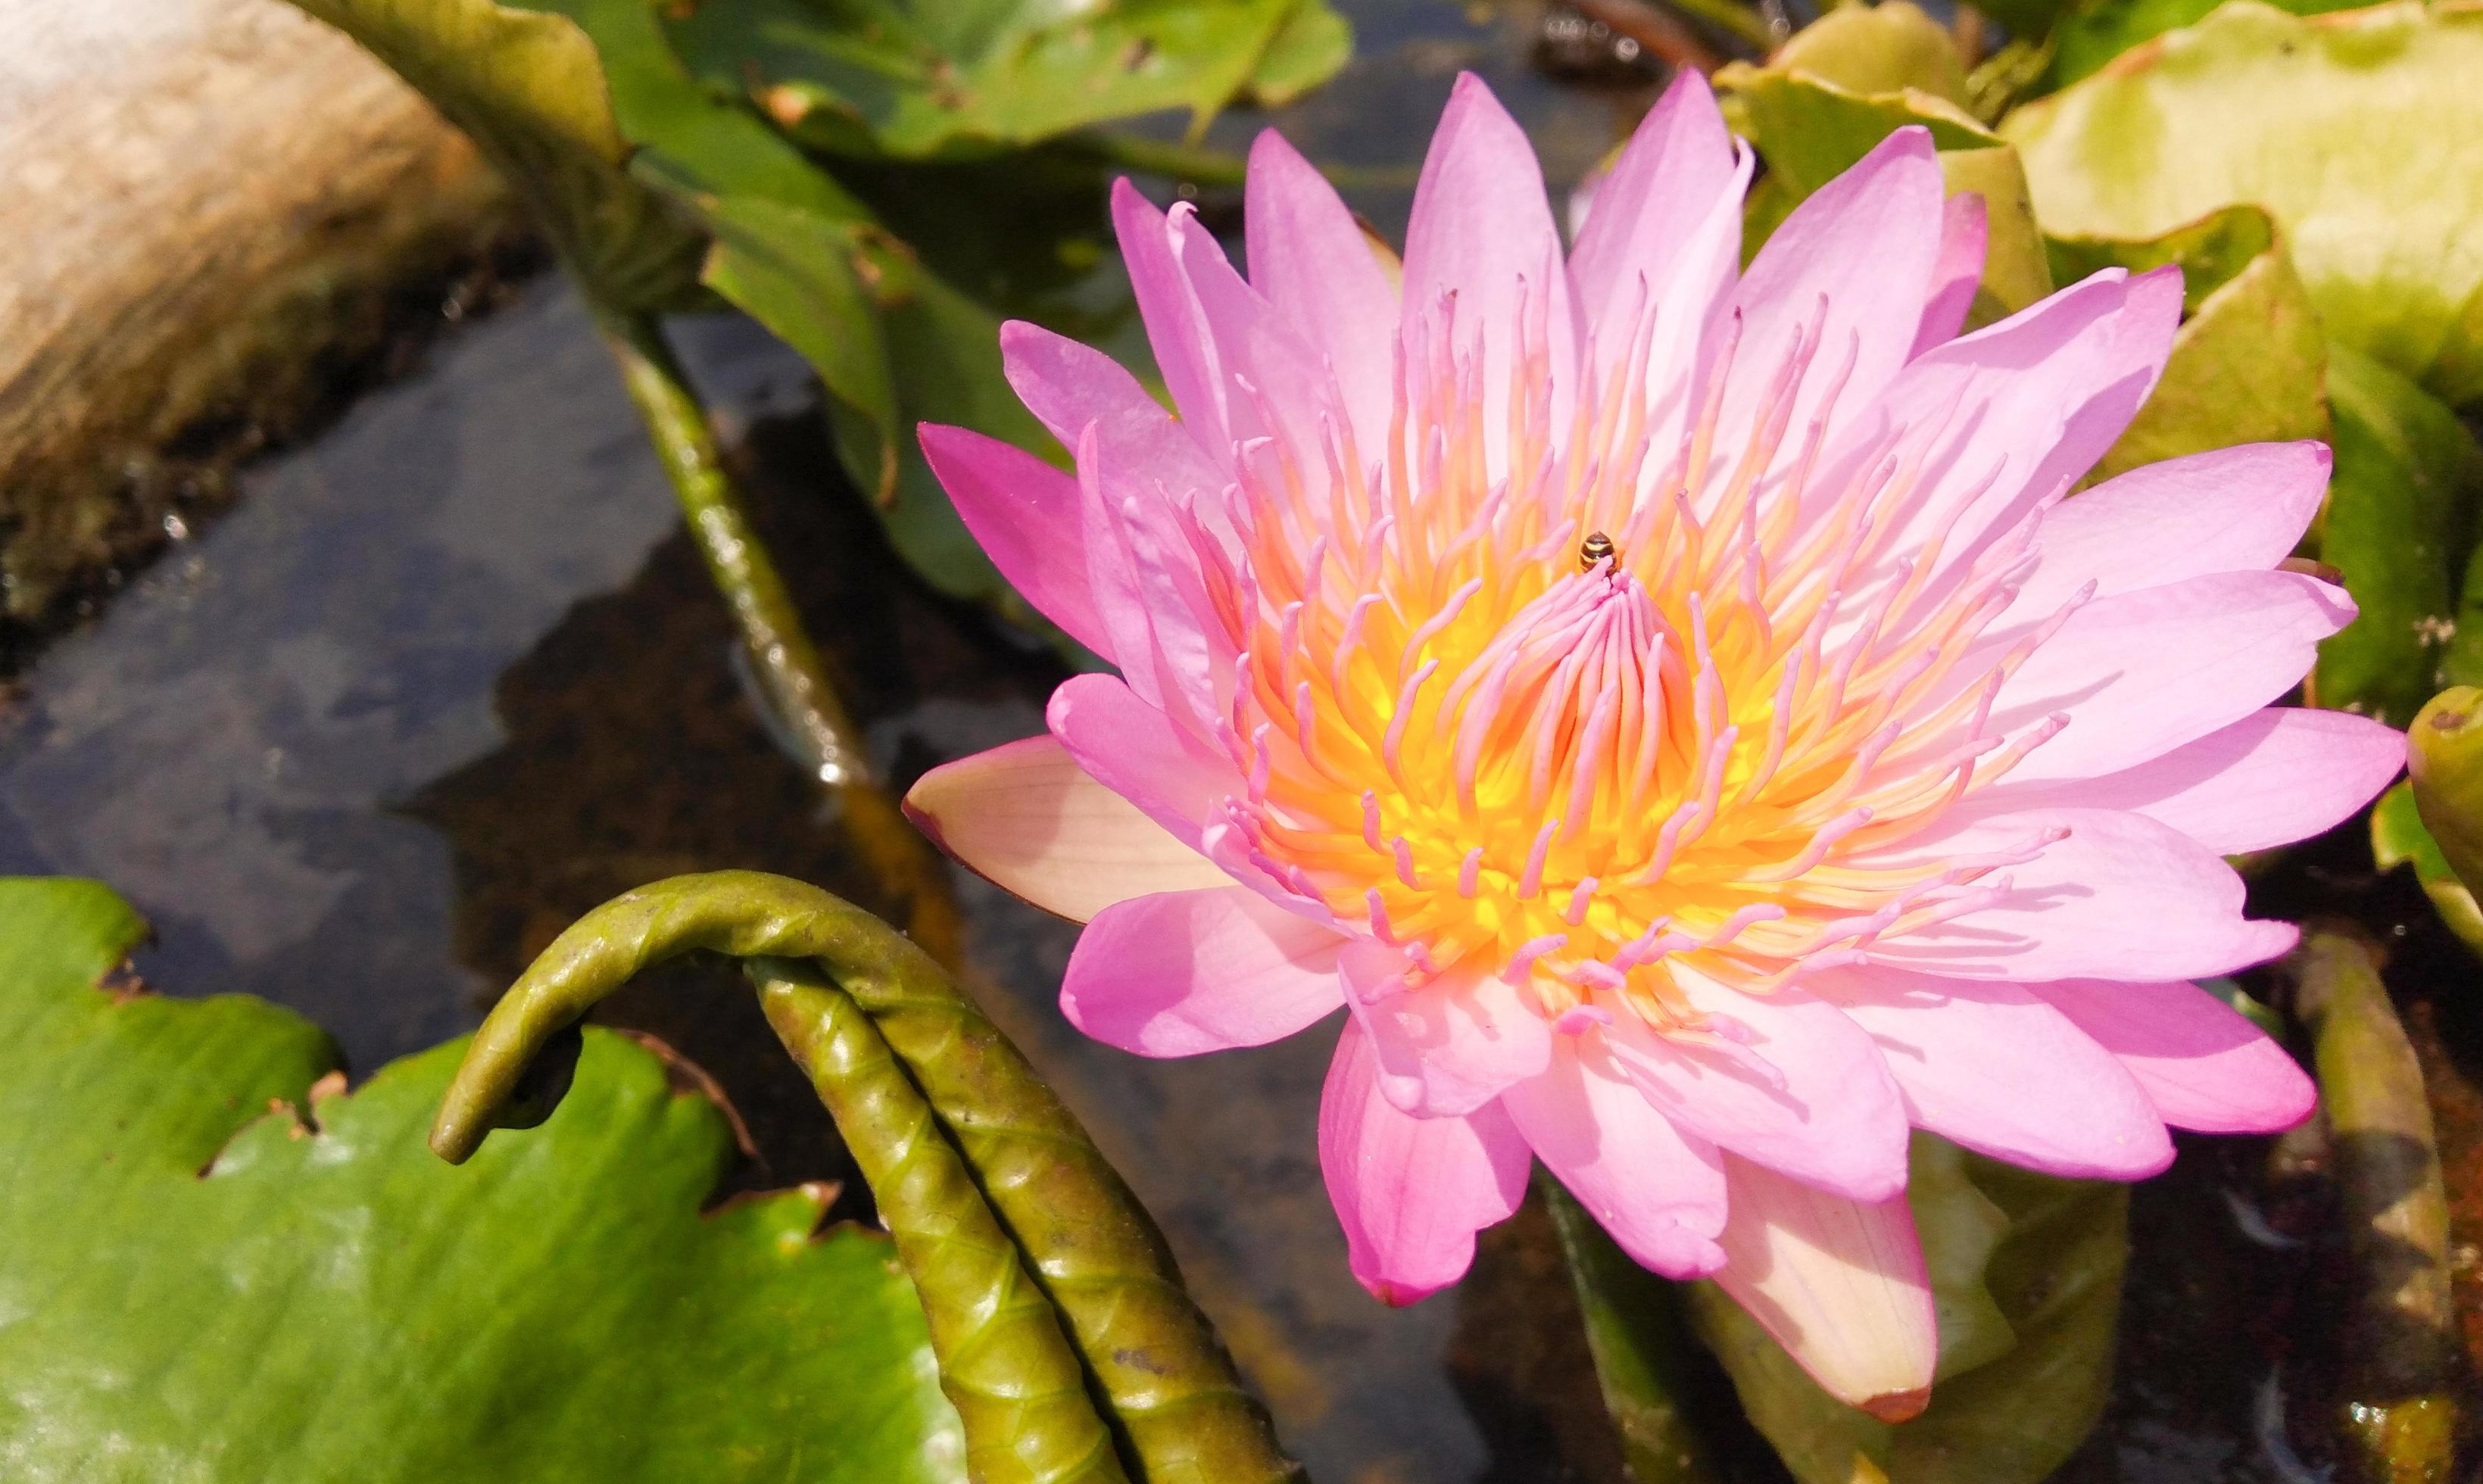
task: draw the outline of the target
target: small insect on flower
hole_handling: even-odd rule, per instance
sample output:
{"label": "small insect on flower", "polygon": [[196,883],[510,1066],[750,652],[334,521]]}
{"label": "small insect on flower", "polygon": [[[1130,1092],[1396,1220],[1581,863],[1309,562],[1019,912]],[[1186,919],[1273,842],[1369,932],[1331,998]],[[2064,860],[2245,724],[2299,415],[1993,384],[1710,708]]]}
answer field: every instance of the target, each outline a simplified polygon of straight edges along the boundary
{"label": "small insect on flower", "polygon": [[2167,1128],[2283,1128],[2310,1107],[2311,1086],[2283,1051],[2193,983],[2282,953],[2295,930],[2248,917],[2228,857],[2324,831],[2378,793],[2404,756],[2399,736],[2360,717],[2275,705],[2354,610],[2333,583],[2280,568],[2321,501],[2330,459],[2316,443],[2240,447],[2143,467],[2065,499],[2129,421],[2162,368],[2181,306],[2177,274],[2105,272],[1964,335],[1984,252],[1980,198],[1947,198],[1929,134],[1903,128],[1793,211],[1741,269],[1749,151],[1731,138],[1702,79],[1685,71],[1612,168],[1565,253],[1525,137],[1478,80],[1460,79],[1423,168],[1402,266],[1378,254],[1329,185],[1272,132],[1253,148],[1245,193],[1246,281],[1185,203],[1160,213],[1123,183],[1113,212],[1175,417],[1099,352],[1022,324],[1002,331],[1012,385],[1076,457],[1075,475],[964,429],[925,427],[922,444],[970,529],[1028,600],[1118,669],[1063,684],[1042,735],[935,770],[909,796],[914,815],[959,859],[1028,900],[1088,924],[1065,973],[1063,1011],[1089,1035],[1151,1057],[1263,1044],[1348,1010],[1322,1100],[1320,1156],[1356,1276],[1391,1303],[1420,1299],[1464,1272],[1479,1230],[1512,1213],[1537,1157],[1639,1261],[1670,1276],[1713,1275],[1834,1394],[1895,1418],[1921,1406],[1936,1354],[1932,1297],[1904,1193],[1909,1127],[2058,1175],[2136,1179],[2171,1159]]}

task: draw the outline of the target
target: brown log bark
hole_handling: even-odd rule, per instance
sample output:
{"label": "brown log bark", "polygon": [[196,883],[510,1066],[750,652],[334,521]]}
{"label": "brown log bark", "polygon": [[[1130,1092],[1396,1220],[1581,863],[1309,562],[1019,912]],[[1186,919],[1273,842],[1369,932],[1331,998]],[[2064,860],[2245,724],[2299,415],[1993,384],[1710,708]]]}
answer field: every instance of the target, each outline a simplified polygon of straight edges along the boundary
{"label": "brown log bark", "polygon": [[0,196],[8,233],[0,256],[0,617],[40,616],[73,577],[161,540],[163,517],[177,497],[214,484],[227,463],[322,402],[337,367],[369,354],[390,332],[389,299],[408,284],[439,280],[515,236],[517,220],[504,191],[468,144],[386,68],[279,0],[114,0],[108,5],[0,0],[0,25],[12,39],[0,65]]}

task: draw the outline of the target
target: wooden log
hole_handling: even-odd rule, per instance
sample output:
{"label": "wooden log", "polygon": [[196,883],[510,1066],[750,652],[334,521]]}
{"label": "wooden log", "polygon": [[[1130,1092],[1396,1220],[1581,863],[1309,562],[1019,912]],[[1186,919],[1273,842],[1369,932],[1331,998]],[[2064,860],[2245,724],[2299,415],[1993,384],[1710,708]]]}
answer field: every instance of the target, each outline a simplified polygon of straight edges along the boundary
{"label": "wooden log", "polygon": [[468,142],[392,74],[344,38],[276,0],[113,0],[107,4],[0,0],[0,174],[7,233],[0,254],[0,616],[21,621],[41,615],[74,578],[162,540],[165,515],[187,493],[212,496],[230,462],[328,400],[338,368],[368,355],[392,331],[388,305],[410,284],[435,282],[517,239],[516,208]]}

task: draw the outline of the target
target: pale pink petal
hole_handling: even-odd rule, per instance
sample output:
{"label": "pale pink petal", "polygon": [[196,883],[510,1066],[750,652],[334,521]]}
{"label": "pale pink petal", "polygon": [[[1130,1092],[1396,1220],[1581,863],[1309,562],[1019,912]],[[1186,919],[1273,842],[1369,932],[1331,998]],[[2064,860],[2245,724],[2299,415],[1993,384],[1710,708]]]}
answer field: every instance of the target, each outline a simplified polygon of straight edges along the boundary
{"label": "pale pink petal", "polygon": [[2378,795],[2405,767],[2404,734],[2369,719],[2330,709],[2273,706],[2134,767],[2097,777],[2023,782],[2009,778],[1978,797],[1976,807],[1995,812],[2048,808],[2088,808],[2136,812],[2173,827],[2212,851],[2228,856],[2266,849],[2321,834],[2353,814]]}
{"label": "pale pink petal", "polygon": [[905,812],[944,850],[995,884],[1037,907],[1083,922],[1114,903],[1156,892],[1230,886],[1233,878],[1117,794],[1086,775],[1054,738],[1039,735],[934,768],[918,782],[905,798]]}
{"label": "pale pink petal", "polygon": [[2000,623],[2041,622],[2093,581],[2099,596],[2137,591],[2211,573],[2272,569],[2290,554],[2318,510],[2326,490],[2332,456],[2320,442],[2239,445],[2137,467],[2063,502],[2042,515],[2038,566]]}
{"label": "pale pink petal", "polygon": [[2068,831],[2029,861],[1997,865],[1970,889],[1990,893],[1991,901],[1951,920],[1877,939],[1865,950],[1873,961],[1893,967],[1958,978],[1989,978],[2020,983],[2073,977],[2152,980],[2223,974],[2275,957],[2290,947],[2298,934],[2290,924],[2243,918],[2244,884],[2223,858],[2170,827],[2135,814],[2088,809],[2060,809],[1993,816],[1968,814],[1903,846],[1854,858],[1864,868],[1947,860],[1962,862],[2024,853],[2050,832]]}
{"label": "pale pink petal", "polygon": [[1569,258],[1569,275],[1586,324],[1597,331],[1600,344],[1637,311],[1642,292],[1660,306],[1685,294],[1698,298],[1701,312],[1732,276],[1731,258],[1726,258],[1721,279],[1710,264],[1686,264],[1695,247],[1694,229],[1726,201],[1738,209],[1748,172],[1702,73],[1684,67],[1640,125],[1613,168],[1596,185],[1592,207]]}
{"label": "pale pink petal", "polygon": [[1432,139],[1415,191],[1403,260],[1402,311],[1406,324],[1434,324],[1452,303],[1456,345],[1467,355],[1480,352],[1485,443],[1493,469],[1505,468],[1508,452],[1508,409],[1523,345],[1538,338],[1548,347],[1552,427],[1567,424],[1576,360],[1574,314],[1557,228],[1536,160],[1524,132],[1478,77],[1461,73]]}
{"label": "pale pink petal", "polygon": [[1245,185],[1244,223],[1250,280],[1305,344],[1318,348],[1332,365],[1359,440],[1374,453],[1383,446],[1393,393],[1392,360],[1400,314],[1397,289],[1381,267],[1367,237],[1332,186],[1273,129],[1262,131],[1251,149]]}
{"label": "pale pink petal", "polygon": [[1233,437],[1228,402],[1231,394],[1207,318],[1178,259],[1176,245],[1165,213],[1155,209],[1127,178],[1116,179],[1111,192],[1111,215],[1135,296],[1159,369],[1182,417],[1201,445],[1211,450],[1229,449]]}
{"label": "pale pink petal", "polygon": [[2012,531],[2086,473],[2120,436],[2150,392],[2168,356],[2181,307],[2179,272],[2168,269],[2130,278],[2111,269],[1994,324],[1915,356],[1888,384],[1869,411],[1841,432],[1813,489],[1825,495],[1848,490],[1890,457],[1905,465],[1920,460],[1910,500],[1880,516],[1887,534],[1882,549],[1900,559],[1932,552],[1943,580],[1930,584],[1929,596],[1940,597],[1997,535]]}
{"label": "pale pink petal", "polygon": [[1741,994],[1678,967],[1674,979],[1695,1009],[1718,1019],[1720,1027],[1696,1037],[1658,1034],[1625,1008],[1616,1008],[1612,1024],[1595,1033],[1610,1047],[1615,1064],[1661,1112],[1685,1131],[1806,1180],[1861,1199],[1877,1200],[1904,1187],[1907,1167],[1908,1128],[1900,1095],[1869,1035],[1829,1004],[1794,987],[1762,996]]}
{"label": "pale pink petal", "polygon": [[2153,984],[2079,980],[2027,986],[2116,1056],[2144,1089],[2160,1118],[2175,1126],[2211,1132],[2273,1132],[2293,1126],[2309,1115],[2316,1100],[2315,1085],[2289,1054],[2246,1019],[2199,986],[2184,982]]}
{"label": "pale pink petal", "polygon": [[1010,444],[965,429],[926,423],[918,432],[927,463],[949,495],[967,528],[1011,586],[1075,640],[1109,660],[1111,640],[1098,613],[1087,570],[1080,490],[1075,478]]}
{"label": "pale pink petal", "polygon": [[1602,1049],[1581,1039],[1557,1051],[1543,1073],[1508,1087],[1501,1102],[1535,1154],[1635,1260],[1670,1278],[1685,1279],[1708,1275],[1723,1263],[1723,1252],[1716,1241],[1727,1215],[1722,1155],[1713,1145],[1683,1133],[1656,1110]]}
{"label": "pale pink petal", "polygon": [[1539,1074],[1551,1060],[1554,1036],[1549,1026],[1512,986],[1488,973],[1452,972],[1429,979],[1418,988],[1406,988],[1406,959],[1399,949],[1366,940],[1348,946],[1340,960],[1340,979],[1345,999],[1371,1041],[1381,1091],[1401,1109],[1422,1118],[1464,1114],[1491,1100],[1511,1083]]}
{"label": "pale pink petal", "polygon": [[1323,467],[1322,424],[1333,405],[1327,361],[1274,306],[1235,270],[1217,240],[1196,220],[1194,209],[1185,202],[1175,208],[1170,227],[1174,252],[1215,343],[1217,362],[1230,384],[1225,415],[1236,441],[1272,436],[1282,437],[1299,470]]}
{"label": "pale pink petal", "polygon": [[2073,613],[2001,687],[1992,713],[1993,726],[2015,731],[2059,713],[2070,719],[2065,730],[2036,749],[2008,777],[2017,782],[2098,776],[2132,767],[2242,720],[2296,685],[2316,658],[2317,643],[2350,623],[2356,610],[2342,590],[2304,574],[2282,571],[2220,572],[2094,600]]}
{"label": "pale pink petal", "polygon": [[1715,1279],[1829,1394],[1891,1422],[1915,1417],[1928,1400],[1937,1351],[1934,1299],[1907,1200],[1903,1193],[1865,1205],[1825,1192],[1749,1161],[1728,1155],[1725,1164],[1730,1213],[1721,1239],[1728,1259]]}
{"label": "pale pink petal", "polygon": [[1972,305],[1984,268],[1988,239],[1988,209],[1980,193],[1962,192],[1949,197],[1944,203],[1939,252],[1932,274],[1932,285],[1909,356],[1919,355],[1957,336]]}
{"label": "pale pink petal", "polygon": [[1358,1022],[1348,1020],[1322,1091],[1320,1119],[1320,1156],[1327,1189],[1348,1239],[1350,1270],[1372,1294],[1392,1305],[1410,1304],[1456,1281],[1473,1261],[1476,1232],[1512,1215],[1521,1202],[1531,1161],[1527,1145],[1498,1103],[1487,1104],[1463,1117],[1413,1118],[1395,1107],[1375,1086],[1375,1056]]}
{"label": "pale pink petal", "polygon": [[1834,411],[1845,423],[1904,365],[1916,340],[1940,247],[1943,181],[1928,129],[1909,125],[1888,135],[1858,163],[1803,200],[1772,234],[1741,278],[1734,302],[1742,322],[1730,367],[1716,459],[1725,468],[1740,459],[1747,431],[1763,417],[1797,344],[1816,348],[1797,391],[1775,464],[1786,467],[1799,458],[1811,422]]}
{"label": "pale pink petal", "polygon": [[2117,1059],[2029,989],[2013,984],[1923,976],[1865,965],[1805,975],[1803,983],[1869,1032],[1882,1049],[1914,1126],[2000,1159],[2063,1177],[2133,1179],[2158,1173],[2173,1159],[2173,1148],[2162,1122],[2137,1083]]}
{"label": "pale pink petal", "polygon": [[1119,902],[1097,914],[1078,941],[1062,980],[1061,1006],[1067,1020],[1093,1038],[1146,1056],[1172,1057],[1268,1044],[1305,1028],[1343,1005],[1335,960],[1345,941],[1336,931],[1276,907],[1246,887],[1227,886],[1219,888],[1159,893]]}

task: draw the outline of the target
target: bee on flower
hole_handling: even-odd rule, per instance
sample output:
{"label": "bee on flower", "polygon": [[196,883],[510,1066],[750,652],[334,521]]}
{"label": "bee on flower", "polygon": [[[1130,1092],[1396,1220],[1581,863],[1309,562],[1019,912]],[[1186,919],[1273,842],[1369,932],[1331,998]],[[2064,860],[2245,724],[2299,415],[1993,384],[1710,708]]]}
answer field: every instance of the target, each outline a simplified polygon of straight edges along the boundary
{"label": "bee on flower", "polygon": [[1937,1353],[1932,1297],[1904,1195],[1909,1127],[2047,1173],[2134,1180],[2171,1160],[2167,1127],[2263,1131],[2300,1120],[2313,1091],[2286,1053],[2194,983],[2283,953],[2295,930],[2249,917],[2227,857],[2323,831],[2375,796],[2404,757],[2398,735],[2358,716],[2278,705],[2354,608],[2336,586],[2280,567],[2321,502],[2330,459],[2316,443],[2240,447],[2143,467],[2068,498],[2146,399],[2167,357],[2182,301],[2177,273],[2098,274],[1987,329],[1961,335],[1985,252],[1980,199],[1947,198],[1929,135],[1908,127],[1798,207],[1741,270],[1749,159],[1695,72],[1682,75],[1612,167],[1566,252],[1526,138],[1478,79],[1459,80],[1422,171],[1402,265],[1375,249],[1329,185],[1272,131],[1252,149],[1245,198],[1246,279],[1184,204],[1159,213],[1123,182],[1113,215],[1173,414],[1101,353],[1022,323],[1002,331],[1011,384],[1075,457],[1074,475],[969,430],[926,426],[922,444],[969,527],[1020,593],[1118,670],[1060,686],[1044,734],[934,770],[908,798],[916,818],[967,865],[1085,928],[1062,986],[1063,1011],[1090,1036],[1151,1057],[1261,1045],[1344,1016],[1320,1116],[1321,1160],[1357,1278],[1388,1302],[1415,1301],[1461,1276],[1479,1230],[1512,1214],[1536,1158],[1648,1268],[1718,1281],[1834,1394],[1893,1419],[1922,1406]]}

